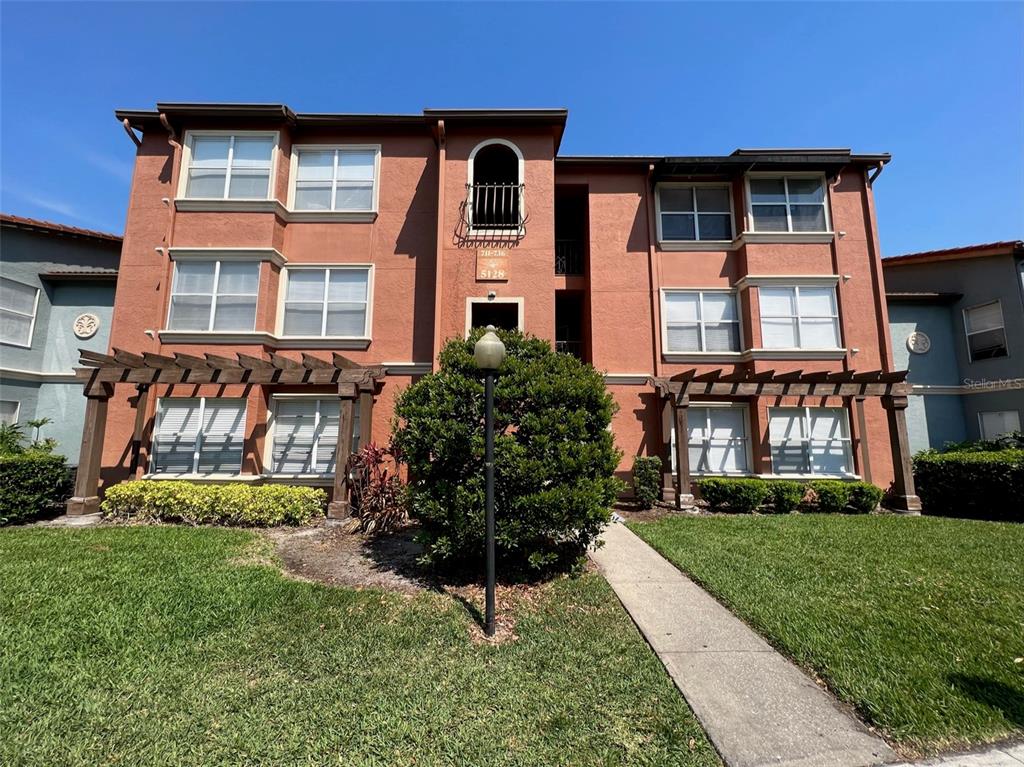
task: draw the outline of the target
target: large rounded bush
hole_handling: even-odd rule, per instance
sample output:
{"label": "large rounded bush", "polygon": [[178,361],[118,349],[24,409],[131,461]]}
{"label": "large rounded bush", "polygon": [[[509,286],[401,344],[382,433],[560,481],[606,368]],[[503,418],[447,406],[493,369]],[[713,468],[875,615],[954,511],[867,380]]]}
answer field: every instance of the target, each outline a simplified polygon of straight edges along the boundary
{"label": "large rounded bush", "polygon": [[[553,352],[548,342],[516,332],[498,331],[508,353],[495,384],[495,492],[497,556],[504,573],[534,575],[575,565],[609,518],[609,507],[625,485],[613,476],[621,456],[608,429],[615,406],[600,373],[571,356]],[[483,559],[485,526],[484,435],[484,377],[472,358],[473,347],[483,331],[475,329],[467,340],[450,340],[441,352],[439,372],[426,376],[399,395],[394,443],[410,472],[410,513],[421,522],[426,562],[448,566],[475,565]]]}

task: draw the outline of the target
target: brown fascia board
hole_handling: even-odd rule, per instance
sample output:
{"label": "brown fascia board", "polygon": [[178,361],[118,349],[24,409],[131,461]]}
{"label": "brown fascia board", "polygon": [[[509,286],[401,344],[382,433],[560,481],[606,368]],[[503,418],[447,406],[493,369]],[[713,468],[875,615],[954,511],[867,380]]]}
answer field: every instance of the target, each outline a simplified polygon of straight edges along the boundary
{"label": "brown fascia board", "polygon": [[1019,256],[1024,255],[1024,242],[1011,240],[945,249],[884,257],[882,261],[883,268],[889,268],[926,263],[933,263],[947,261],[954,261],[997,256]]}

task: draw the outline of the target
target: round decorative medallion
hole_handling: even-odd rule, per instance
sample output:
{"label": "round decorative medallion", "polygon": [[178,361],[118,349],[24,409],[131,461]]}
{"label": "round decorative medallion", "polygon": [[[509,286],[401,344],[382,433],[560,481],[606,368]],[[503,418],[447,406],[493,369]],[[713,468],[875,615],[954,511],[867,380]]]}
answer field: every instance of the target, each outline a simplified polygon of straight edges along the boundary
{"label": "round decorative medallion", "polygon": [[99,318],[95,314],[85,313],[78,316],[74,322],[73,329],[76,336],[81,339],[88,339],[95,335],[99,328],[100,322]]}
{"label": "round decorative medallion", "polygon": [[909,351],[916,354],[923,354],[929,352],[931,345],[931,341],[928,335],[920,331],[916,331],[909,334],[906,341],[906,344]]}

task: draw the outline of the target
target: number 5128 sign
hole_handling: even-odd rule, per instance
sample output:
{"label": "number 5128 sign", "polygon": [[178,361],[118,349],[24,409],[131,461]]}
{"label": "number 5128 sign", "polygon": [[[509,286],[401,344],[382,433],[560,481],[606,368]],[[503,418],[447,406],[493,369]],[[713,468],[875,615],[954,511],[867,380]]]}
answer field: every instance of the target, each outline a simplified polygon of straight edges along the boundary
{"label": "number 5128 sign", "polygon": [[498,249],[477,249],[476,276],[476,281],[508,281],[510,272],[510,258],[507,251]]}

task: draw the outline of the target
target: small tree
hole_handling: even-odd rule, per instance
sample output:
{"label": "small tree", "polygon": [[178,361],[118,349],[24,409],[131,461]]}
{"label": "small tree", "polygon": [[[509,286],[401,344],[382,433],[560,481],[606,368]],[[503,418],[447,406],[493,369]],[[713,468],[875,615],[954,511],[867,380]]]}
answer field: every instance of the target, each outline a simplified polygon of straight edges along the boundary
{"label": "small tree", "polygon": [[[613,476],[621,456],[608,427],[616,406],[599,373],[572,356],[553,352],[548,342],[516,332],[498,331],[508,353],[495,384],[495,492],[497,557],[501,568],[533,576],[575,565],[609,518],[609,507],[625,485]],[[484,557],[484,378],[473,360],[473,346],[484,331],[477,329],[466,340],[450,340],[440,354],[440,370],[409,387],[397,400],[394,442],[409,467],[410,513],[421,522],[426,561],[440,565],[477,565]]]}

